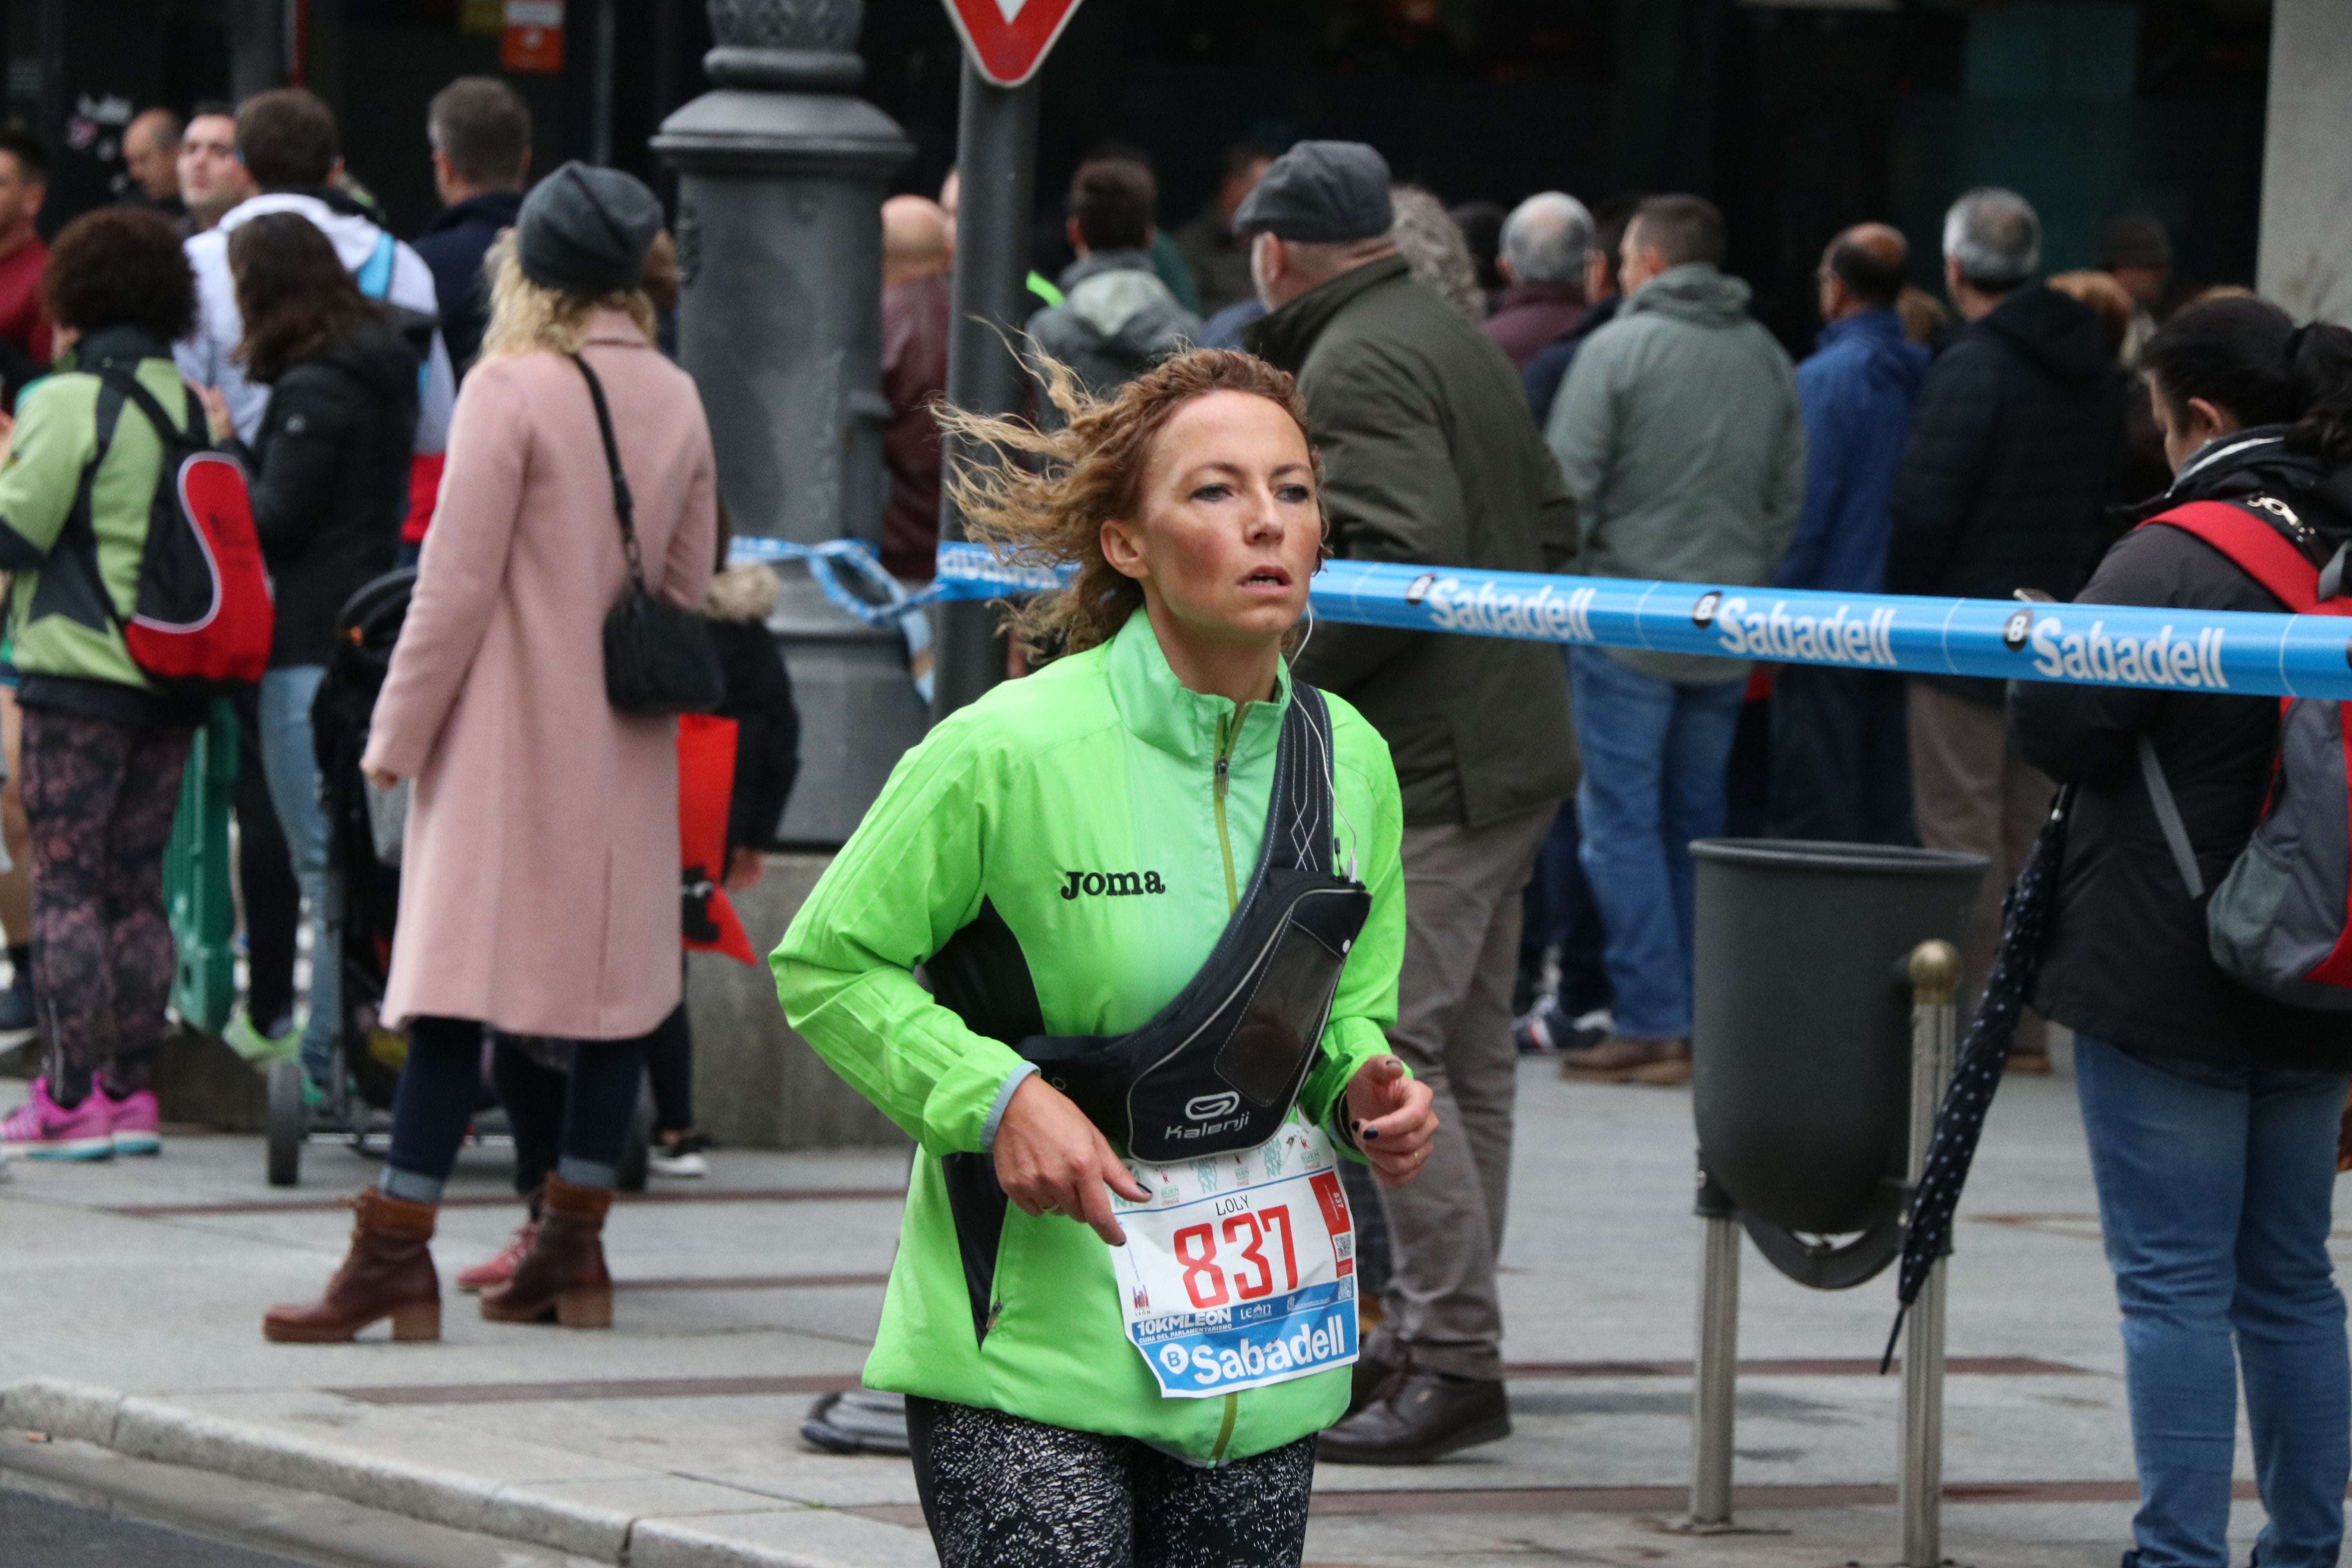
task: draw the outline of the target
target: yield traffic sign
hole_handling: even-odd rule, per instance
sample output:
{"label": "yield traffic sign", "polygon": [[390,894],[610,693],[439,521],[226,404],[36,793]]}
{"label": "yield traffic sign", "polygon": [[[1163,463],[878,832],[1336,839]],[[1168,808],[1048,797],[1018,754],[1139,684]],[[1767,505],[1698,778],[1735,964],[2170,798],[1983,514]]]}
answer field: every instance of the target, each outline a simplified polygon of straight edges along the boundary
{"label": "yield traffic sign", "polygon": [[1031,79],[1075,11],[1080,0],[945,0],[970,58],[983,77],[1001,87],[1017,87]]}

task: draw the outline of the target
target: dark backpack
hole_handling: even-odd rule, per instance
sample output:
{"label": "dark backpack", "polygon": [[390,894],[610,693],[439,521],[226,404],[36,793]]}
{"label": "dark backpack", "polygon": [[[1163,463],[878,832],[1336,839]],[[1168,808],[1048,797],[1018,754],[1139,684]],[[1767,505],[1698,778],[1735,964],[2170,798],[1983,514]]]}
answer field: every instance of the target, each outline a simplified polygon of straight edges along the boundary
{"label": "dark backpack", "polygon": [[[2271,787],[2255,833],[2206,904],[2210,950],[2216,964],[2244,986],[2281,1002],[2312,1010],[2352,1011],[2352,753],[2347,753],[2347,702],[2317,698],[2284,698]],[[2299,616],[2352,616],[2352,597],[2337,597],[2341,572],[2321,573],[2295,545],[2246,506],[2203,500],[2174,509],[2148,521],[2184,530],[2218,551]],[[2140,766],[2161,827],[2192,899],[2206,892],[2184,825],[2146,732],[2139,740]],[[2283,510],[2283,504],[2260,497],[2249,506]]]}
{"label": "dark backpack", "polygon": [[257,541],[245,472],[236,458],[213,447],[204,426],[204,414],[192,396],[188,427],[175,426],[146,388],[127,372],[106,366],[96,374],[151,424],[163,449],[131,613],[127,619],[114,606],[110,592],[103,595],[134,663],[157,687],[174,695],[208,696],[257,682],[267,668],[274,633],[273,593]]}

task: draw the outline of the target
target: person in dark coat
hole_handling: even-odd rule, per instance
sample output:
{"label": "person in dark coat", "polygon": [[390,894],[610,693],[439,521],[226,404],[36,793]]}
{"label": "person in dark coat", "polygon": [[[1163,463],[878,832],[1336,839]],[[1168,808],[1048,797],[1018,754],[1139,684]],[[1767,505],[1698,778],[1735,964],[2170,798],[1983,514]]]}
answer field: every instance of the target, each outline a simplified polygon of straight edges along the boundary
{"label": "person in dark coat", "polygon": [[[1943,235],[1948,290],[1969,328],[1936,360],[1920,392],[1892,491],[1885,589],[1894,594],[2009,599],[2021,589],[2070,599],[2088,576],[2122,442],[2123,376],[2098,317],[2090,308],[2033,279],[2041,254],[2040,223],[2031,205],[2012,192],[1983,188],[1963,195],[1948,211]],[[1963,992],[1972,998],[1984,983],[1998,940],[2002,896],[2021,868],[2050,804],[2052,784],[2008,743],[1997,681],[1921,675],[1909,680],[1907,706],[1915,820],[1923,846],[1988,856],[1992,863],[1963,952]],[[2030,1017],[2019,1030],[2011,1061],[2021,1070],[2049,1070],[2042,1024]]]}
{"label": "person in dark coat", "polygon": [[898,195],[883,203],[882,391],[891,413],[882,435],[887,484],[880,555],[885,567],[900,579],[928,583],[934,575],[943,458],[935,405],[945,395],[952,308],[950,271],[950,238],[948,216],[937,204],[919,195]]}
{"label": "person in dark coat", "polygon": [[413,247],[433,272],[445,339],[456,374],[461,379],[478,356],[489,310],[483,263],[488,250],[501,231],[515,226],[533,150],[530,109],[509,85],[493,77],[466,77],[452,82],[433,98],[426,115],[436,192],[444,205]]}
{"label": "person in dark coat", "polygon": [[1484,328],[1522,373],[1538,353],[1573,332],[1589,310],[1585,285],[1595,233],[1591,216],[1580,202],[1560,191],[1545,191],[1524,200],[1501,225],[1496,268],[1507,286]]}
{"label": "person in dark coat", "polygon": [[[299,213],[276,213],[251,218],[233,234],[227,253],[246,333],[238,351],[250,380],[271,388],[264,419],[247,455],[255,529],[274,584],[276,617],[270,661],[257,697],[264,775],[312,922],[314,956],[333,953],[328,885],[329,821],[321,805],[310,711],[331,651],[336,615],[356,589],[394,567],[407,505],[411,455],[418,410],[418,369],[431,342],[432,320],[364,299],[328,237]],[[301,1044],[304,1070],[323,1085],[341,1025],[339,967],[314,961]],[[229,437],[227,403],[209,388],[205,395],[216,437]]]}
{"label": "person in dark coat", "polygon": [[[2126,1379],[2141,1492],[2130,1563],[2228,1563],[2233,1438],[2241,1376],[2266,1522],[2252,1554],[2262,1563],[2334,1563],[2341,1539],[2352,1413],[2345,1317],[2327,1243],[2352,1051],[2352,1013],[2297,1008],[2247,990],[2212,961],[2204,898],[2192,896],[2160,825],[2140,751],[2150,745],[2206,887],[2217,886],[2247,847],[2272,788],[2282,706],[2274,697],[2021,681],[2010,689],[2010,732],[2031,764],[2074,788],[2054,922],[2032,994],[2037,1008],[2074,1029],[2075,1071],[2107,1252],[2123,1315]],[[2178,478],[2147,514],[2194,501],[2235,501],[2291,542],[2317,571],[2352,540],[2352,332],[2328,326],[2297,328],[2274,306],[2246,298],[2188,308],[2154,335],[2139,360]],[[2279,613],[2287,607],[2223,554],[2181,529],[2141,526],[2111,549],[2063,620],[2087,629],[2099,604]]]}
{"label": "person in dark coat", "polygon": [[[1295,674],[1351,701],[1388,742],[1402,788],[1410,931],[1392,1047],[1435,1090],[1444,1125],[1420,1183],[1383,1195],[1397,1252],[1387,1319],[1357,1366],[1355,1413],[1320,1438],[1324,1461],[1370,1463],[1423,1458],[1507,1434],[1495,1266],[1505,1224],[1517,1065],[1508,1016],[1523,889],[1557,806],[1579,778],[1564,670],[1557,648],[1525,642],[1321,623],[1296,658]],[[1236,215],[1236,227],[1254,235],[1254,271],[1272,312],[1247,330],[1251,351],[1297,375],[1320,451],[1332,549],[1344,557],[1532,572],[1561,569],[1576,549],[1575,507],[1529,416],[1510,362],[1468,317],[1415,280],[1395,247],[1389,169],[1378,152],[1359,142],[1304,142],[1276,161]]]}
{"label": "person in dark coat", "polygon": [[[1898,230],[1869,223],[1841,234],[1826,250],[1819,273],[1819,298],[1825,323],[1816,353],[1797,368],[1796,381],[1806,429],[1804,501],[1796,533],[1773,581],[1780,587],[1853,594],[1881,592],[1888,532],[1887,498],[1929,354],[1907,340],[1895,305],[1904,282],[1908,249]],[[1769,829],[1775,837],[1901,844],[1913,841],[1902,678],[1893,672],[1791,664],[1777,672],[1772,701],[1773,754]]]}
{"label": "person in dark coat", "polygon": [[1177,230],[1173,237],[1190,268],[1202,313],[1213,315],[1254,298],[1247,241],[1233,231],[1232,217],[1272,161],[1271,155],[1254,144],[1240,142],[1226,149],[1223,175],[1213,195],[1194,218]]}
{"label": "person in dark coat", "polygon": [[1538,428],[1548,428],[1552,406],[1582,343],[1614,318],[1622,302],[1620,274],[1623,237],[1640,203],[1638,197],[1618,196],[1602,200],[1593,213],[1593,244],[1585,264],[1582,292],[1589,304],[1571,330],[1534,354],[1522,368],[1523,386]]}

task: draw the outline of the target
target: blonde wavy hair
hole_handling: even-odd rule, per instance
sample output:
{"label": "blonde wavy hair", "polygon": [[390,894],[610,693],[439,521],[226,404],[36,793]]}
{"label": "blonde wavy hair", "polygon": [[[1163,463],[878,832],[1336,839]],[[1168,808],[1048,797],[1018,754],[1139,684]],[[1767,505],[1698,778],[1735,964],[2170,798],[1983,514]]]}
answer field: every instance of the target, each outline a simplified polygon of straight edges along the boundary
{"label": "blonde wavy hair", "polygon": [[1205,348],[1173,356],[1103,399],[1087,395],[1067,367],[1032,345],[1028,358],[1047,379],[1045,394],[1067,423],[1049,433],[1023,419],[984,416],[942,404],[935,408],[950,457],[944,483],[971,537],[1013,564],[1076,568],[1066,588],[1004,606],[1006,627],[1033,665],[1108,641],[1144,601],[1140,583],[1114,570],[1103,555],[1099,537],[1104,521],[1134,518],[1149,461],[1160,432],[1184,405],[1215,392],[1236,391],[1265,398],[1287,413],[1307,444],[1322,528],[1322,461],[1313,444],[1306,407],[1292,375],[1246,353]]}
{"label": "blonde wavy hair", "polygon": [[480,362],[546,350],[568,355],[578,353],[585,340],[589,318],[598,310],[619,310],[630,315],[650,343],[656,335],[656,306],[643,288],[592,297],[551,289],[531,281],[522,271],[517,254],[515,234],[511,228],[501,233],[486,255],[484,267],[490,283],[490,310],[480,350]]}

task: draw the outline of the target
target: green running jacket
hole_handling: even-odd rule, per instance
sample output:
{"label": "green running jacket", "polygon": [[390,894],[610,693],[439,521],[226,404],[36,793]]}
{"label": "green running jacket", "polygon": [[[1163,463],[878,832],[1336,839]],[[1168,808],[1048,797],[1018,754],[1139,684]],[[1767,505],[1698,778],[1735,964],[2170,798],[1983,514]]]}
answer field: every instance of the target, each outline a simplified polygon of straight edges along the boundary
{"label": "green running jacket", "polygon": [[[1203,1400],[1164,1398],[1124,1330],[1111,1250],[1080,1221],[1006,1209],[985,1340],[977,1336],[940,1157],[989,1150],[1004,1101],[1031,1069],[1008,1045],[972,1033],[909,973],[992,901],[1025,952],[1049,1033],[1116,1035],[1136,1028],[1173,998],[1206,959],[1252,873],[1265,826],[1288,672],[1272,701],[1244,705],[1184,689],[1171,670],[1145,614],[1135,613],[1113,640],[1000,688],[942,722],[898,764],[878,800],[821,879],[771,959],[784,1013],[828,1064],[919,1142],[881,1325],[864,1378],[869,1387],[994,1409],[1067,1428],[1129,1436],[1204,1465],[1258,1454],[1324,1428],[1345,1413],[1349,1380],[1345,1369]],[[1333,722],[1339,869],[1354,865],[1373,902],[1349,958],[1297,1114],[1322,1124],[1394,1020],[1405,927],[1399,789],[1384,742],[1350,706],[1328,698]]]}

